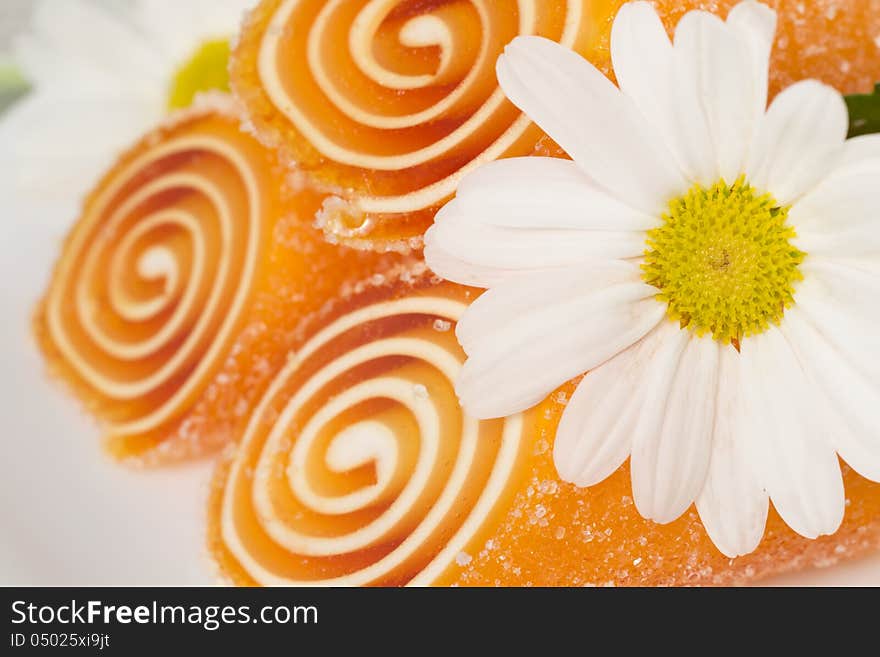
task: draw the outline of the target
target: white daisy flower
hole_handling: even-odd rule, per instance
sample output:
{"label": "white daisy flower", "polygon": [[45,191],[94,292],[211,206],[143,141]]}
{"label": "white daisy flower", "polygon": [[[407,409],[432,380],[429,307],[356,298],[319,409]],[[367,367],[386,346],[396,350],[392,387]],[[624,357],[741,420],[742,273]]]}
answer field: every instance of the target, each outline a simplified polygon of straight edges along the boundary
{"label": "white daisy flower", "polygon": [[561,478],[582,487],[601,482],[630,458],[635,503],[643,516],[664,524],[676,519],[694,502],[712,541],[729,557],[751,552],[762,538],[770,500],[791,528],[807,538],[835,532],[844,516],[844,491],[838,455],[863,476],[880,481],[880,164],[880,135],[847,140],[848,114],[840,93],[816,81],[803,81],[782,92],[767,109],[769,57],[775,32],[776,13],[760,3],[748,0],[735,7],[725,21],[699,10],[682,17],[672,43],[650,3],[624,4],[613,25],[611,51],[619,89],[582,57],[548,40],[529,36],[513,40],[497,64],[498,79],[508,97],[566,150],[574,161],[534,157],[503,160],[484,166],[462,182],[456,198],[442,209],[426,238],[426,261],[444,278],[490,289],[474,303],[458,326],[458,337],[469,358],[456,387],[466,409],[477,418],[500,417],[530,408],[566,380],[588,371],[565,410],[556,439],[553,458]]}
{"label": "white daisy flower", "polygon": [[120,151],[155,124],[171,109],[189,104],[196,92],[229,86],[226,71],[230,38],[237,32],[244,12],[255,0],[134,0],[127,11],[113,10],[92,0],[43,0],[35,4],[31,27],[14,43],[13,56],[35,89],[12,109],[1,126],[4,139],[4,169],[10,169],[12,193],[29,201],[80,199]]}

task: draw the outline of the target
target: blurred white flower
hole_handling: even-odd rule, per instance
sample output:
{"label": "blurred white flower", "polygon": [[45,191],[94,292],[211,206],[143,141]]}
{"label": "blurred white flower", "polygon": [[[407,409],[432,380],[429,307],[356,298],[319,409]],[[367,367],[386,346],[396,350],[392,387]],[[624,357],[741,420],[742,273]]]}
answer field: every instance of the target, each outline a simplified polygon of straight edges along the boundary
{"label": "blurred white flower", "polygon": [[126,6],[103,5],[93,0],[41,0],[35,4],[30,28],[14,41],[12,56],[34,89],[0,120],[2,191],[21,202],[60,202],[65,207],[74,207],[118,153],[161,120],[175,98],[178,105],[194,91],[224,83],[228,41],[237,32],[244,13],[256,0],[137,0]]}
{"label": "blurred white flower", "polygon": [[0,113],[27,91],[28,87],[27,81],[23,78],[19,69],[16,65],[5,57],[0,56]]}

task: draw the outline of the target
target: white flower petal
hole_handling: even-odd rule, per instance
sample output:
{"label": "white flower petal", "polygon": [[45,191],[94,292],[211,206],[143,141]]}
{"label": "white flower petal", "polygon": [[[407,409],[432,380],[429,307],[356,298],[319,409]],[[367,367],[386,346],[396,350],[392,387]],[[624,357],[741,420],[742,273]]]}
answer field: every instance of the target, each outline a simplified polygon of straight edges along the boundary
{"label": "white flower petal", "polygon": [[611,259],[639,257],[645,249],[644,231],[656,225],[659,220],[622,205],[596,187],[572,161],[531,157],[502,160],[485,165],[465,178],[458,190],[456,198],[440,210],[425,237],[425,258],[431,268],[444,278],[465,284],[490,287],[515,274],[565,266],[576,266],[589,259]]}
{"label": "white flower petal", "polygon": [[637,257],[645,250],[644,233],[635,231],[593,231],[537,228],[528,230],[489,225],[477,221],[475,215],[464,211],[455,199],[445,207],[438,216],[439,221],[426,233],[424,255],[428,265],[435,273],[448,280],[479,287],[493,287],[514,276],[555,268],[577,266],[591,259],[607,260]]}
{"label": "white flower petal", "polygon": [[711,136],[692,84],[686,91],[691,92],[688,96],[675,83],[674,73],[673,48],[665,28],[651,3],[639,1],[626,3],[620,9],[613,23],[611,38],[611,53],[614,70],[621,91],[632,100],[646,122],[656,130],[688,179],[707,181],[715,175],[716,168]]}
{"label": "white flower petal", "polygon": [[238,33],[245,11],[254,6],[256,0],[187,0],[183,2],[171,2],[167,0],[137,0],[133,13],[136,23],[150,38],[153,43],[160,44],[163,50],[172,60],[179,63],[187,59],[200,43],[209,39],[228,38]]}
{"label": "white flower petal", "polygon": [[65,92],[69,95],[77,94],[82,97],[104,93],[116,85],[117,77],[112,72],[83,63],[61,51],[56,50],[37,35],[30,33],[24,33],[15,38],[13,46],[13,59],[24,73],[25,77],[39,90],[50,90],[54,93]]}
{"label": "white flower petal", "polygon": [[660,223],[657,217],[641,212],[614,198],[591,181],[575,163],[569,160],[545,157],[519,157],[500,160],[484,164],[464,178],[459,185],[456,196],[463,208],[474,214],[476,219],[487,224],[515,228],[564,228],[598,230],[647,230],[655,227]]}
{"label": "white flower petal", "polygon": [[[672,61],[672,45],[665,29],[652,4],[644,1],[626,3],[620,8],[612,26],[611,41],[611,53],[614,72],[621,91],[631,99],[647,120],[655,118],[658,111],[666,113],[670,108],[671,100],[668,87]],[[665,128],[669,121],[657,121],[658,128]]]}
{"label": "white flower petal", "polygon": [[645,384],[646,373],[655,365],[651,362],[669,341],[668,323],[664,322],[644,338],[586,375],[575,391],[564,412],[557,431],[554,446],[554,462],[561,478],[582,487],[588,487],[600,482],[617,470],[630,454],[633,432],[642,409],[650,405],[647,399],[665,391]]}
{"label": "white flower petal", "polygon": [[750,553],[757,547],[764,533],[769,505],[769,497],[753,474],[746,447],[745,424],[742,420],[743,415],[755,412],[745,405],[741,391],[740,356],[731,346],[721,350],[719,365],[719,379],[710,463],[705,483],[696,503],[701,520],[709,536],[721,552],[731,558]]}
{"label": "white flower petal", "polygon": [[539,37],[517,37],[507,46],[496,67],[499,83],[509,99],[564,148],[589,176],[615,196],[648,213],[661,214],[669,200],[686,191],[688,185],[660,137],[644,119],[632,101],[585,59],[555,42]]}
{"label": "white flower petal", "polygon": [[747,167],[747,177],[750,183],[759,189],[771,192],[781,205],[791,204],[822,180],[837,164],[848,129],[848,111],[840,93],[828,86],[813,80],[805,80],[791,86],[778,95],[759,124]]}
{"label": "white flower petal", "polygon": [[590,263],[582,268],[537,273],[521,279],[512,279],[488,291],[469,307],[457,325],[457,337],[469,357],[458,379],[457,391],[465,409],[471,416],[479,418],[501,417],[530,408],[563,382],[596,367],[640,339],[658,323],[665,312],[665,307],[654,299],[656,289],[641,282],[638,265],[622,262]]}
{"label": "white flower petal", "polygon": [[[38,92],[22,102],[28,103],[16,115],[18,129],[5,145],[16,164],[14,175],[18,194],[24,199],[35,201],[66,198],[76,202],[95,182],[98,176],[112,164],[115,157],[147,128],[152,125],[157,116],[152,107],[126,97],[100,102],[84,99],[77,100],[52,94]],[[59,114],[58,107],[64,107],[64,111]]]}
{"label": "white flower petal", "polygon": [[838,165],[820,184],[794,204],[790,211],[789,220],[799,234],[793,243],[812,256],[824,256],[838,260],[850,260],[862,258],[875,260],[880,251],[880,231],[876,230],[880,222],[880,163],[880,135],[868,135],[846,140]]}
{"label": "white flower petal", "polygon": [[832,341],[835,348],[847,356],[848,360],[860,370],[871,380],[880,381],[880,334],[876,331],[880,323],[880,272],[875,268],[864,268],[817,258],[808,258],[801,267],[805,279],[797,288],[795,298],[797,307],[815,327],[822,327],[822,333]]}
{"label": "white flower petal", "polygon": [[775,29],[775,12],[757,3],[743,3],[732,10],[726,24],[707,12],[691,11],[678,23],[674,49],[653,6],[646,2],[626,3],[617,14],[612,31],[612,59],[621,90],[632,99],[645,118],[664,137],[665,143],[688,178],[704,185],[714,184],[720,176],[732,182],[743,172],[754,130],[766,107],[769,55]]}
{"label": "white flower petal", "polygon": [[707,12],[691,11],[678,24],[675,35],[673,76],[677,107],[682,107],[678,135],[689,141],[686,152],[691,154],[688,171],[704,186],[712,185],[720,177],[732,183],[742,173],[755,125],[761,115],[756,97],[767,92],[758,88],[761,81],[755,79],[756,66],[753,51],[740,31]]}
{"label": "white flower petal", "polygon": [[880,134],[869,134],[847,139],[843,147],[843,151],[838,163],[841,170],[845,170],[847,166],[865,163],[874,160],[880,159]]}
{"label": "white flower petal", "polygon": [[797,232],[797,237],[792,241],[796,246],[810,255],[844,259],[880,256],[880,168],[880,158],[850,165],[834,172],[812,191],[798,201],[790,211],[789,220]]}
{"label": "white flower petal", "polygon": [[754,97],[756,116],[760,117],[765,111],[767,106],[768,92],[769,62],[775,37],[777,22],[777,13],[764,4],[755,0],[744,0],[731,9],[727,18],[727,24],[737,30],[745,42],[751,55],[750,59],[753,67],[753,79],[755,83],[755,92]]}
{"label": "white flower petal", "polygon": [[[582,297],[597,294],[618,286],[641,282],[640,269],[637,264],[621,261],[591,261],[579,267],[558,271],[542,272],[497,286],[472,302],[467,312],[457,325],[456,335],[465,352],[469,354],[483,342],[490,344],[494,342],[492,335],[497,326],[504,326],[522,318],[523,311],[530,313],[537,310],[577,300]],[[646,286],[643,292],[647,295],[656,293],[656,288]]]}
{"label": "white flower petal", "polygon": [[[631,466],[634,501],[641,515],[660,523],[668,523],[679,517],[695,500],[704,485],[711,451],[718,378],[719,344],[710,338],[696,338],[688,331],[679,329],[673,325],[685,337],[679,358],[657,364],[670,370],[665,377],[666,391],[657,396],[665,398],[662,422],[653,425],[654,418],[640,418],[633,439]],[[675,337],[672,342],[680,346],[682,337]],[[643,385],[658,385],[652,379]]]}
{"label": "white flower petal", "polygon": [[852,361],[860,352],[861,344],[850,344],[855,341],[849,336],[846,340],[849,348],[846,352],[838,349],[832,336],[826,335],[821,325],[815,325],[798,305],[787,310],[782,330],[794,348],[813,385],[822,391],[829,402],[831,439],[841,457],[855,470],[868,479],[880,482],[880,417],[876,411],[880,406],[880,381],[869,378],[859,366],[859,360]]}
{"label": "white flower petal", "polygon": [[[157,84],[167,73],[164,63],[140,33],[120,15],[89,0],[66,2],[44,0],[35,6],[30,36],[22,39],[13,51],[15,58],[25,69],[29,77],[40,86],[76,85],[81,74],[89,72],[101,73],[110,79],[126,82],[128,87],[133,79],[148,85]],[[88,30],[85,39],[80,29]]]}
{"label": "white flower petal", "polygon": [[809,382],[790,345],[778,328],[772,327],[764,333],[748,338],[743,344],[743,393],[752,412],[743,419],[748,423],[746,435],[750,463],[783,520],[795,531],[809,539],[835,532],[841,523],[844,512],[844,488],[839,463],[829,435],[823,401],[816,390]]}

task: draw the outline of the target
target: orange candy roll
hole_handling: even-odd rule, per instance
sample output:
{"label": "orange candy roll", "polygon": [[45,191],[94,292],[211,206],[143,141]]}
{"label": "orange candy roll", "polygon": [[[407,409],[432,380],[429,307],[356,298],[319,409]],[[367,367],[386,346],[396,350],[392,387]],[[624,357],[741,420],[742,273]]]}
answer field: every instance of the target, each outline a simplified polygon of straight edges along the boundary
{"label": "orange candy roll", "polygon": [[[610,75],[610,27],[622,0],[263,0],[248,18],[231,61],[231,81],[259,137],[335,191],[318,216],[330,238],[364,248],[403,250],[421,245],[421,237],[439,207],[452,196],[461,177],[484,162],[500,158],[533,154],[563,155],[557,146],[503,97],[495,76],[495,63],[504,46],[520,34],[534,34],[553,39],[577,51]],[[876,39],[880,31],[880,13],[874,0],[795,2],[791,0],[770,0],[767,4],[779,11],[780,24],[771,69],[771,94],[805,77],[817,77],[848,93],[869,92],[880,77],[880,61]],[[670,29],[687,10],[702,8],[724,16],[735,0],[660,0],[654,4]]]}
{"label": "orange candy roll", "polygon": [[435,280],[422,264],[355,287],[306,323],[302,338],[273,380],[217,474],[209,512],[211,549],[225,574],[239,584],[311,584],[350,585],[431,583],[482,533],[485,521],[506,504],[528,440],[522,416],[479,422],[464,415],[454,393],[454,379],[465,358],[454,335],[454,325],[476,291]]}
{"label": "orange candy roll", "polygon": [[265,0],[250,14],[231,59],[231,83],[259,136],[337,192],[324,206],[319,219],[332,238],[358,246],[401,250],[420,246],[422,233],[430,225],[437,209],[452,196],[461,177],[484,161],[536,152],[543,133],[504,98],[495,78],[495,62],[504,45],[520,34],[540,34],[586,53],[602,23],[605,2],[591,3],[580,0],[455,0],[441,3],[418,0]]}
{"label": "orange candy roll", "polygon": [[258,394],[261,369],[251,366],[245,393],[236,396],[234,405],[217,395],[216,388],[232,376],[219,374],[243,348],[235,345],[244,329],[269,308],[285,312],[284,322],[315,309],[349,276],[364,277],[372,263],[369,256],[329,246],[311,224],[322,199],[253,138],[240,130],[240,113],[227,95],[205,96],[197,106],[171,118],[125,153],[87,197],[81,214],[63,246],[48,289],[35,314],[35,333],[52,371],[71,387],[103,425],[108,451],[118,458],[158,462],[196,456],[226,441],[236,420],[247,411],[248,395]]}
{"label": "orange candy roll", "polygon": [[796,535],[771,511],[767,533],[757,552],[730,560],[713,546],[693,509],[671,525],[659,525],[640,517],[632,503],[628,463],[605,482],[586,490],[559,481],[552,462],[552,440],[573,384],[568,384],[535,409],[503,419],[477,422],[459,407],[452,385],[465,358],[454,336],[456,320],[479,291],[437,280],[419,265],[355,286],[304,323],[300,339],[218,468],[209,504],[209,547],[226,578],[241,585],[485,585],[526,586],[734,584],[813,565],[825,565],[880,547],[880,487],[846,471],[849,501],[843,526],[835,535],[811,541]]}

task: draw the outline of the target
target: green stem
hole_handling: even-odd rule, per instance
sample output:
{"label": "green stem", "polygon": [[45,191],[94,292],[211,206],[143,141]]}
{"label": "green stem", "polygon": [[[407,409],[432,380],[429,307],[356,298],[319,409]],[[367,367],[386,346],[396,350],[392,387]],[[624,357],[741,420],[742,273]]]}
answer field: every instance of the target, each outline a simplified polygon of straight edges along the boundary
{"label": "green stem", "polygon": [[880,83],[877,84],[873,93],[852,95],[845,97],[846,103],[849,110],[850,122],[849,137],[876,133],[880,133]]}

